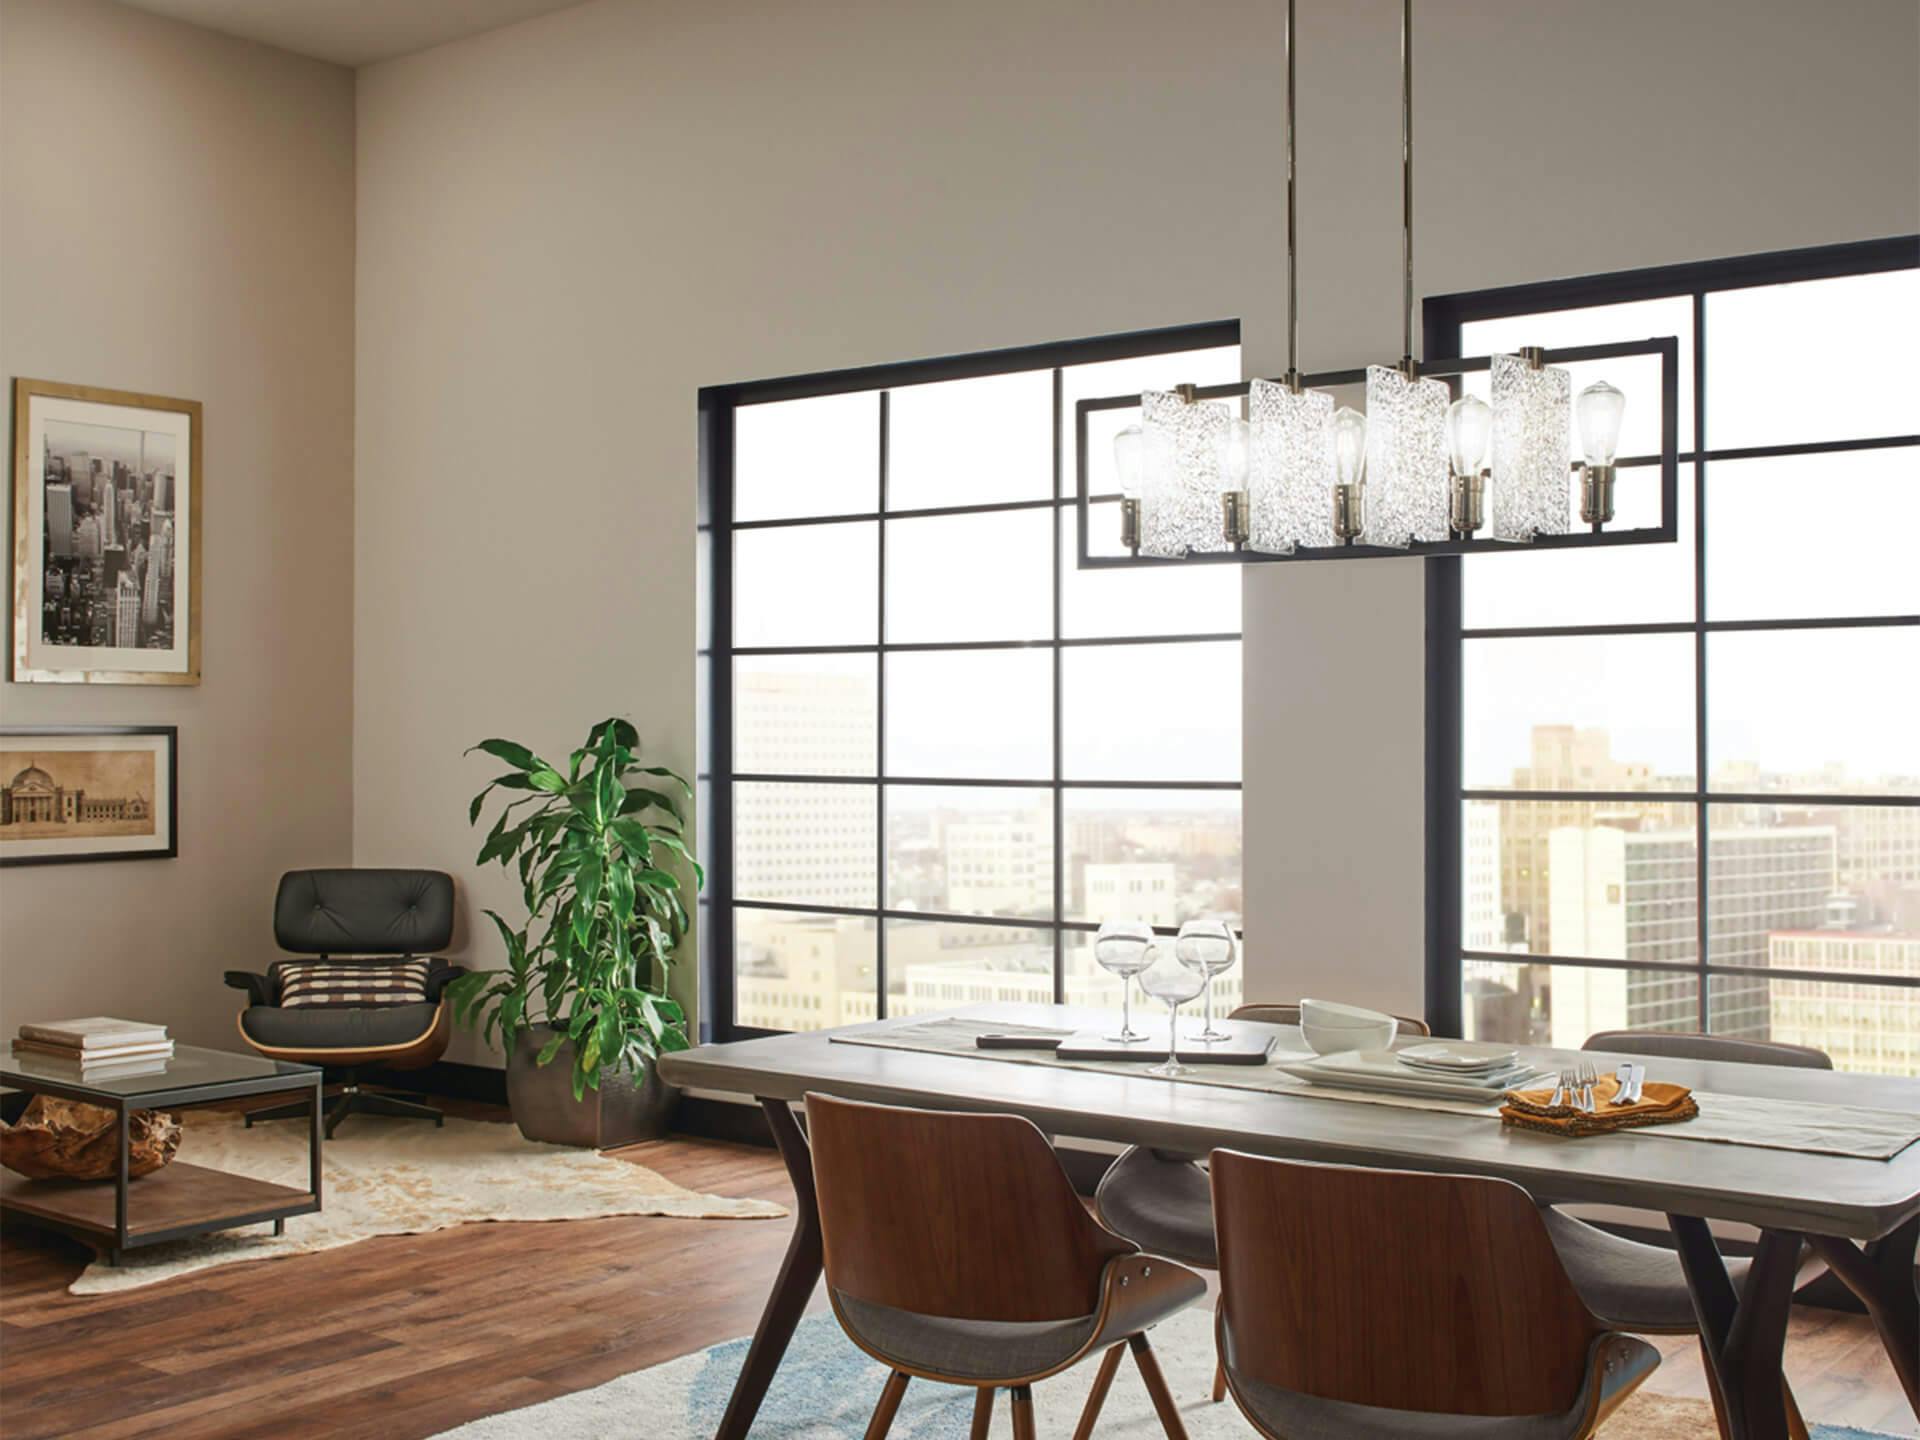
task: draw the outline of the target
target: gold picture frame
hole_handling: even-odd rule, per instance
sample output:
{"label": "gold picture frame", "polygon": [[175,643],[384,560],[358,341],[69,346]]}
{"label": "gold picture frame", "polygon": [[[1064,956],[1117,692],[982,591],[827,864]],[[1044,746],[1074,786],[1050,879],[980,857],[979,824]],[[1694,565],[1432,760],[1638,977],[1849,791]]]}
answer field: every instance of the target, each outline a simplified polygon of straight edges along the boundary
{"label": "gold picture frame", "polygon": [[17,377],[13,413],[13,640],[9,678],[17,682],[195,685],[201,682],[202,506],[202,407],[199,401]]}

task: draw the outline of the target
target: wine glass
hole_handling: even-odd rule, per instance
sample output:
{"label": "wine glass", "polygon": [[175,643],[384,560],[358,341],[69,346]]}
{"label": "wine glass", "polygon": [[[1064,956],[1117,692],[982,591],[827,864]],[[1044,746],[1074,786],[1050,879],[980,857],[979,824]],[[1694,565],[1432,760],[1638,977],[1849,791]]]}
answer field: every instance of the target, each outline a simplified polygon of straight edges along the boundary
{"label": "wine glass", "polygon": [[1216,919],[1196,919],[1185,922],[1177,934],[1176,955],[1180,962],[1204,977],[1205,1015],[1204,1026],[1195,1038],[1208,1043],[1231,1039],[1230,1033],[1215,1027],[1211,1003],[1211,986],[1213,977],[1230,969],[1235,964],[1237,947],[1231,927],[1226,922]]}
{"label": "wine glass", "polygon": [[1109,1042],[1125,1044],[1141,1043],[1149,1037],[1145,1034],[1134,1030],[1131,1024],[1130,1002],[1134,979],[1150,962],[1149,950],[1153,939],[1152,927],[1144,922],[1128,920],[1109,920],[1101,925],[1094,940],[1095,960],[1102,968],[1123,979],[1123,1023],[1119,1032],[1105,1037]]}
{"label": "wine glass", "polygon": [[1150,961],[1140,976],[1141,987],[1149,995],[1167,1004],[1169,1013],[1169,1053],[1166,1063],[1150,1067],[1143,1073],[1166,1078],[1175,1078],[1191,1073],[1189,1068],[1179,1063],[1177,1052],[1177,1021],[1179,1007],[1198,996],[1206,982],[1202,974],[1178,959],[1171,947],[1162,944],[1150,946]]}

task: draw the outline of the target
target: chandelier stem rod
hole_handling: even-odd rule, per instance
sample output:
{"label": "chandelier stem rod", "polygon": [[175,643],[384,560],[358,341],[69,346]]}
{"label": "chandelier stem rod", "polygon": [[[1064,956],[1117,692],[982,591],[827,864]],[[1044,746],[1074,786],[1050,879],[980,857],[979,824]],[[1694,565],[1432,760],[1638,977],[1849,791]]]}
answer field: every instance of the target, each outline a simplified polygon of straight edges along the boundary
{"label": "chandelier stem rod", "polygon": [[1285,39],[1286,63],[1286,210],[1288,311],[1288,362],[1287,373],[1289,384],[1297,384],[1299,353],[1299,308],[1297,282],[1296,121],[1295,20],[1295,0],[1288,0]]}
{"label": "chandelier stem rod", "polygon": [[1402,369],[1411,375],[1413,363],[1414,284],[1413,279],[1413,125],[1412,0],[1403,0],[1401,46],[1402,56],[1403,262],[1403,352]]}

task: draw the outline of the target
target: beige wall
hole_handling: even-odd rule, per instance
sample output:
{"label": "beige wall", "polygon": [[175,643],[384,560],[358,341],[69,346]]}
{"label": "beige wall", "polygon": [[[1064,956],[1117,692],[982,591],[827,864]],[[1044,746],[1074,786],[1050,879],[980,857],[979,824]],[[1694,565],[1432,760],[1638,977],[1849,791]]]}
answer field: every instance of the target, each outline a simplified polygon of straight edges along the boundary
{"label": "beige wall", "polygon": [[[700,385],[1239,315],[1254,370],[1282,368],[1279,3],[1213,0],[1178,7],[1071,0],[979,0],[975,3],[600,0],[525,25],[362,71],[360,85],[355,856],[362,863],[468,864],[464,802],[487,769],[459,751],[490,732],[558,749],[601,713],[627,710],[668,764],[694,759],[694,396]],[[1420,7],[1420,290],[1426,293],[1882,235],[1920,226],[1920,136],[1914,98],[1920,17],[1910,0],[1574,3],[1458,0]],[[1249,994],[1330,990],[1404,1010],[1422,1000],[1422,579],[1412,563],[1262,568],[1247,577],[1246,735]],[[1310,368],[1398,356],[1396,6],[1389,0],[1310,0],[1301,7],[1303,318]]]}
{"label": "beige wall", "polygon": [[0,1036],[24,1020],[107,1012],[163,1021],[183,1040],[231,1045],[237,996],[221,987],[221,971],[270,960],[272,887],[285,867],[345,863],[351,855],[353,74],[93,0],[0,0],[0,376],[64,380],[199,399],[204,404],[204,683],[197,688],[5,684],[0,714],[5,723],[168,723],[180,728],[180,858],[168,860],[15,868],[0,872]]}

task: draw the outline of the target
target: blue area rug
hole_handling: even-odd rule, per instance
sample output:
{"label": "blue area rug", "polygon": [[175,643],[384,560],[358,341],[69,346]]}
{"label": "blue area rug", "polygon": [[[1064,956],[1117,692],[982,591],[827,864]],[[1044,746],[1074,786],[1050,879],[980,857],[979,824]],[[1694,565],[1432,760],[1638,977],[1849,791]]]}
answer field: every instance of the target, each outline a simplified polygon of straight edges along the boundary
{"label": "blue area rug", "polygon": [[[717,1428],[750,1342],[742,1337],[556,1400],[487,1418],[445,1433],[464,1440],[710,1440]],[[885,1377],[884,1369],[850,1344],[830,1314],[814,1314],[801,1323],[752,1430],[753,1440],[856,1440],[863,1435]],[[1255,1433],[1230,1402],[1212,1405],[1213,1343],[1210,1311],[1196,1310],[1178,1316],[1153,1331],[1154,1344],[1192,1440],[1251,1440]],[[1601,1440],[1715,1440],[1711,1411],[1705,1403],[1640,1392],[1602,1429]],[[908,1388],[889,1440],[968,1440],[975,1391],[916,1380]],[[1129,1361],[1119,1371],[1095,1433],[1105,1440],[1165,1440],[1138,1372]],[[1086,1363],[1035,1387],[1038,1432],[1045,1440],[1064,1440],[1073,1433],[1095,1366]],[[1815,1424],[1813,1440],[1894,1440],[1876,1432]],[[1012,1435],[1005,1398],[997,1403],[991,1435],[998,1440]]]}

